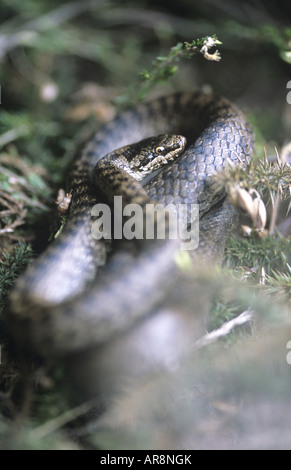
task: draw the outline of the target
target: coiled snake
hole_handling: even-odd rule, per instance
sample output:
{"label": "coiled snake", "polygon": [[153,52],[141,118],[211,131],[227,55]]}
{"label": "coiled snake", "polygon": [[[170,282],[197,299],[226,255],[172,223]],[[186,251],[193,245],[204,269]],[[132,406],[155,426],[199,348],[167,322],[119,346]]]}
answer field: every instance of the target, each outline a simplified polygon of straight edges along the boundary
{"label": "coiled snake", "polygon": [[[225,165],[228,160],[235,164],[248,161],[253,151],[253,133],[243,114],[227,100],[213,95],[198,93],[181,93],[157,99],[125,112],[103,127],[88,144],[80,157],[75,161],[70,177],[69,184],[72,194],[69,219],[59,239],[53,242],[42,256],[32,264],[18,282],[11,296],[11,310],[8,321],[14,340],[23,347],[31,348],[43,355],[66,354],[107,341],[110,337],[128,328],[139,319],[152,312],[156,304],[161,302],[170,279],[176,268],[174,253],[179,248],[176,240],[156,240],[149,242],[120,242],[104,267],[108,253],[108,240],[96,240],[92,237],[91,230],[94,220],[91,216],[91,208],[103,199],[104,192],[119,194],[118,170],[95,170],[95,174],[105,174],[105,180],[96,188],[93,179],[93,169],[100,159],[116,149],[156,135],[180,134],[186,137],[187,145],[181,156],[161,170],[144,188],[145,198],[157,200],[164,204],[199,204],[200,216],[205,222],[204,234],[208,231],[208,241],[201,240],[201,246],[206,247],[212,252],[219,239],[223,245],[225,226],[234,213],[228,208],[216,213],[212,207],[225,197],[223,193],[214,195],[210,177]],[[131,187],[123,174],[120,186],[129,188],[129,203]],[[106,189],[106,176],[111,175],[112,189]],[[164,145],[154,144],[154,148],[159,147],[158,153]],[[121,153],[124,157],[127,152],[123,149]]]}

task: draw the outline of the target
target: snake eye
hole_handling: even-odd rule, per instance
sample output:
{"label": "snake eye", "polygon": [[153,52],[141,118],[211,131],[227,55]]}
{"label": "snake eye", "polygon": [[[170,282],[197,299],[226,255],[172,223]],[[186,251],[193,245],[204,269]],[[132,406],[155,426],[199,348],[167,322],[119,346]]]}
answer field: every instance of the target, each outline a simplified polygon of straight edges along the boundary
{"label": "snake eye", "polygon": [[164,147],[163,146],[160,146],[156,147],[156,152],[159,154],[163,153],[164,149]]}

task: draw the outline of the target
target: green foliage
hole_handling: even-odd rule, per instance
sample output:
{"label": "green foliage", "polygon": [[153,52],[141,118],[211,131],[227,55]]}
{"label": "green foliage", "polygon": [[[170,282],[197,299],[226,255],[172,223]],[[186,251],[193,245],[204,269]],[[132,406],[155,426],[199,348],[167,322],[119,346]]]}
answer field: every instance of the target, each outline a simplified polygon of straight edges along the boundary
{"label": "green foliage", "polygon": [[238,305],[230,302],[225,302],[222,300],[216,299],[213,303],[210,313],[207,328],[208,332],[218,328],[225,322],[230,320],[240,313],[240,309]]}
{"label": "green foliage", "polygon": [[259,39],[263,39],[263,40],[271,43],[276,46],[279,52],[282,59],[287,63],[291,63],[291,53],[290,49],[291,31],[291,27],[285,28],[280,28],[276,26],[272,25],[264,25],[258,29],[258,33]]}
{"label": "green foliage", "polygon": [[0,233],[9,237],[10,233],[15,236],[14,232],[16,228],[25,224],[29,225],[33,224],[40,214],[47,212],[51,199],[51,190],[46,179],[46,175],[42,167],[38,165],[31,165],[28,160],[19,156],[15,147],[11,147],[9,151],[0,153],[0,180],[1,184],[0,195]]}
{"label": "green foliage", "polygon": [[[261,308],[260,301],[260,295],[262,295],[262,301],[265,302],[264,295],[277,296],[277,299],[283,301],[291,295],[291,273],[290,269],[291,257],[291,240],[277,234],[272,236],[268,235],[264,238],[259,238],[255,233],[251,236],[243,239],[232,236],[228,243],[225,254],[224,266],[234,279],[240,280],[247,289],[249,285],[249,292],[242,287],[242,294],[239,293],[240,287],[233,288],[233,300],[223,299],[222,297],[216,296],[213,302],[209,318],[208,327],[210,331],[221,326],[226,321],[230,320],[247,307],[242,301],[247,294],[246,300],[252,304],[254,301],[258,312],[264,311],[267,315],[266,305]],[[255,293],[259,295],[257,299],[252,297]],[[272,306],[271,301],[269,314],[271,316]]]}
{"label": "green foliage", "polygon": [[73,450],[78,448],[72,443],[70,443],[60,434],[54,434],[53,436],[49,436],[45,439],[40,439],[36,438],[30,426],[25,427],[18,430],[11,426],[10,421],[0,421],[0,429],[1,449],[10,450]]}
{"label": "green foliage", "polygon": [[291,266],[287,264],[287,272],[280,272],[272,271],[272,274],[266,277],[267,283],[267,291],[272,294],[275,294],[281,297],[286,297],[291,300]]}
{"label": "green foliage", "polygon": [[[94,115],[93,129],[104,121],[97,122],[94,113],[74,122],[67,118],[68,102],[75,100],[75,91],[81,89],[86,80],[97,81],[105,95],[104,85],[113,87],[108,102],[119,96],[114,102],[120,107],[132,105],[146,98],[158,84],[167,85],[183,66],[183,59],[191,59],[196,53],[208,60],[219,61],[219,53],[210,53],[212,47],[221,44],[216,35],[204,36],[215,31],[227,50],[233,50],[232,60],[240,62],[240,72],[245,65],[239,53],[245,50],[257,55],[259,63],[268,50],[273,50],[284,62],[290,63],[290,28],[275,26],[275,22],[263,26],[247,26],[247,23],[237,20],[216,21],[215,14],[202,21],[182,15],[174,22],[174,13],[168,14],[166,6],[163,11],[151,10],[151,2],[57,2],[4,0],[1,8],[2,23],[0,27],[0,79],[2,92],[0,146],[0,229],[6,231],[1,233],[0,243],[2,246],[0,263],[0,314],[4,315],[7,296],[17,277],[33,256],[29,243],[21,240],[30,239],[35,229],[33,225],[53,204],[54,194],[60,185],[63,185],[76,143],[76,133],[88,136],[87,125],[91,115]],[[274,235],[261,240],[253,236],[247,239],[232,238],[228,246],[225,265],[229,270],[223,282],[217,275],[204,280],[210,295],[216,295],[216,302],[213,302],[208,328],[214,330],[240,313],[243,306],[252,301],[258,312],[266,311],[266,302],[269,303],[269,312],[276,310],[270,299],[286,300],[290,296],[290,240]],[[68,408],[61,376],[55,389],[39,394],[32,404],[31,414],[35,417],[26,416],[26,424],[18,435],[9,423],[0,419],[0,441],[7,448],[28,448],[28,449],[67,447],[58,430],[75,419],[80,410],[62,412]],[[289,197],[290,167],[277,161],[270,163],[266,159],[257,158],[247,171],[242,168],[228,168],[218,181],[226,187],[234,182],[243,188],[255,188],[262,194],[273,200],[275,196]],[[266,144],[264,134],[269,138],[269,129],[275,129],[275,134],[282,130],[282,118],[268,106],[269,113],[255,111],[256,139],[258,141],[259,129],[266,130],[259,136],[262,149]],[[113,432],[101,432],[97,446],[108,448]],[[241,288],[229,282],[229,276],[239,278]],[[179,261],[184,270],[189,269],[187,257]],[[219,295],[226,287],[231,292],[230,301],[227,295]],[[202,38],[191,41],[192,30]],[[259,296],[254,300],[254,291],[268,297]],[[221,284],[218,294],[214,283]],[[114,445],[120,442],[120,435],[114,440]],[[214,63],[212,73],[215,76],[217,68]],[[147,23],[143,13],[149,14]],[[233,336],[232,343],[240,336]],[[186,3],[179,5],[182,11]],[[137,82],[130,78],[138,76]],[[258,83],[265,77],[258,77]],[[234,1],[233,8],[239,7]],[[233,81],[225,75],[226,80]]]}

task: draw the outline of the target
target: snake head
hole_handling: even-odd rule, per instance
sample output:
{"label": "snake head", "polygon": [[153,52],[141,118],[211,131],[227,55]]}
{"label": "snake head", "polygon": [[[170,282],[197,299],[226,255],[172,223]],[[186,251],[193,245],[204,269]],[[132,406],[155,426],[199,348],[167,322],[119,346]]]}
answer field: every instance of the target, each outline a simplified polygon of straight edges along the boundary
{"label": "snake head", "polygon": [[151,137],[134,144],[134,152],[135,154],[129,164],[132,171],[136,172],[139,175],[138,179],[141,179],[150,174],[154,171],[159,169],[166,164],[172,161],[183,153],[186,145],[186,137],[179,135],[171,135],[163,134],[157,136]]}

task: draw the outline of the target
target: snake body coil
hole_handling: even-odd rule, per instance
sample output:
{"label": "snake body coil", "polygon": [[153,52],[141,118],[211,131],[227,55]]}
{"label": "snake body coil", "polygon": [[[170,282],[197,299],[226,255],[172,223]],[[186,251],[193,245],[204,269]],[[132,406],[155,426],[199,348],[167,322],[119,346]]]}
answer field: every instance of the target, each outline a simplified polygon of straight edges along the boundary
{"label": "snake body coil", "polygon": [[[108,124],[89,142],[81,156],[75,161],[70,177],[69,186],[73,194],[68,222],[61,235],[18,281],[11,297],[11,312],[9,316],[9,326],[16,341],[43,354],[65,354],[90,347],[105,341],[113,335],[127,328],[140,318],[152,311],[157,303],[162,301],[164,290],[175,267],[173,254],[178,247],[177,241],[160,240],[142,245],[126,244],[114,253],[103,269],[108,253],[108,240],[95,241],[91,234],[92,217],[90,209],[102,199],[102,193],[94,186],[93,170],[100,159],[116,149],[158,134],[183,134],[187,139],[187,147],[181,157],[163,169],[144,188],[149,197],[164,204],[199,204],[201,217],[205,217],[210,228],[215,225],[214,231],[222,230],[222,216],[207,212],[225,195],[219,194],[214,197],[211,176],[223,168],[228,160],[235,164],[248,161],[253,151],[253,134],[243,114],[228,101],[210,94],[194,93],[180,93],[155,100],[125,112]],[[208,243],[211,251],[212,237],[210,230]]]}

